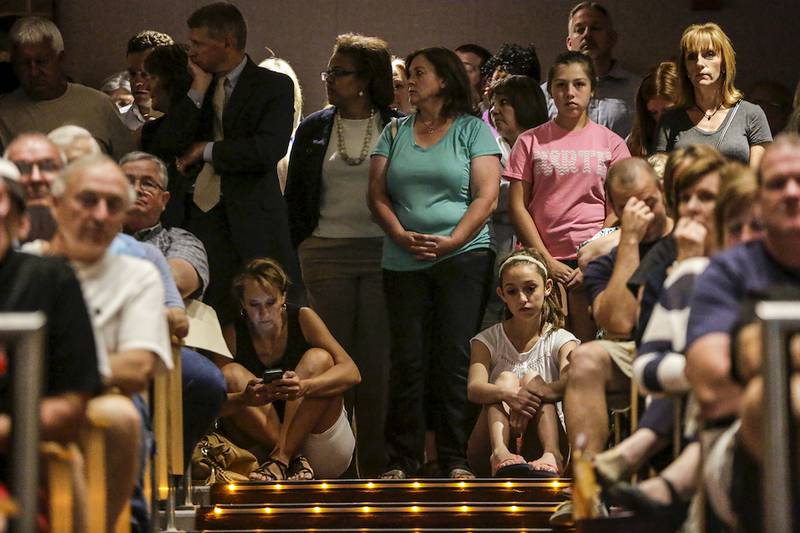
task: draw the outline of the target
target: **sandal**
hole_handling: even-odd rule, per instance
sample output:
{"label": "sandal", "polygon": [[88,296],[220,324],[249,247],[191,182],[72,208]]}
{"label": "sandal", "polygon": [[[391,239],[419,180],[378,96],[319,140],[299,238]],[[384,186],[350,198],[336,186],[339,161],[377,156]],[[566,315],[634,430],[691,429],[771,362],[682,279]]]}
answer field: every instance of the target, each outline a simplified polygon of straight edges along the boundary
{"label": "sandal", "polygon": [[378,478],[385,480],[403,480],[408,478],[407,472],[402,469],[398,468],[394,468],[386,471],[381,474]]}
{"label": "sandal", "polygon": [[265,461],[255,470],[249,474],[249,479],[253,481],[281,481],[287,479],[287,465],[276,459],[270,457]]}
{"label": "sandal", "polygon": [[475,474],[466,468],[462,467],[454,467],[449,470],[448,477],[454,480],[472,480],[476,478]]}
{"label": "sandal", "polygon": [[499,478],[509,478],[530,477],[532,471],[531,467],[521,455],[512,455],[505,460],[498,463],[492,461],[491,468],[492,476]]}
{"label": "sandal", "polygon": [[532,477],[547,478],[561,478],[561,473],[557,465],[546,461],[542,459],[531,461],[528,464],[531,470]]}
{"label": "sandal", "polygon": [[315,474],[307,457],[303,455],[298,455],[291,460],[291,461],[286,472],[286,479],[293,480],[314,480]]}

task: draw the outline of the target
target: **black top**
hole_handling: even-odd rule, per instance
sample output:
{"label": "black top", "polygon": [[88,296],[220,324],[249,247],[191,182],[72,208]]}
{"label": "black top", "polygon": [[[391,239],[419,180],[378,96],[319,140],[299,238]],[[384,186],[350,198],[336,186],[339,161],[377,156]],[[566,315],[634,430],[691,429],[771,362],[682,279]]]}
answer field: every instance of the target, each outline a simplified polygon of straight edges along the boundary
{"label": "black top", "polygon": [[641,342],[641,338],[652,313],[653,309],[659,298],[669,268],[675,261],[677,257],[677,245],[672,233],[666,238],[662,239],[655,245],[641,258],[639,266],[628,281],[628,287],[636,296],[641,286],[643,291],[638,321],[634,338],[638,347]]}
{"label": "black top", "polygon": [[[593,303],[597,296],[606,289],[612,275],[619,247],[614,247],[608,254],[591,261],[584,272],[584,285],[589,296],[590,303]],[[640,265],[629,280],[627,286],[635,295],[638,288],[634,289],[631,282],[637,275],[644,275],[648,284],[651,282],[649,276],[653,273],[650,269],[650,263],[645,261],[651,249],[655,250],[666,238],[661,238],[653,242],[640,244],[638,248],[640,260]],[[666,276],[666,265],[663,271],[663,275],[658,281],[658,274],[653,278],[660,288]],[[655,300],[650,305],[651,311]],[[654,257],[660,257],[660,253]],[[656,292],[656,300],[659,294]]]}
{"label": "black top", "polygon": [[260,378],[264,370],[271,369],[294,370],[304,353],[312,347],[304,337],[299,321],[299,312],[301,307],[287,302],[287,342],[285,351],[282,357],[267,367],[259,359],[252,341],[246,317],[239,316],[236,322],[236,352],[235,361],[243,366],[256,376]]}
{"label": "black top", "polygon": [[[91,395],[99,392],[101,385],[92,325],[84,301],[79,282],[66,262],[60,259],[34,256],[9,250],[5,258],[0,261],[0,312],[24,312],[41,311],[45,313],[47,321],[46,348],[44,366],[43,394],[48,397],[72,391]],[[9,413],[11,409],[10,387],[11,380],[5,364],[0,369],[0,412]],[[13,355],[9,354],[9,363],[13,366]]]}

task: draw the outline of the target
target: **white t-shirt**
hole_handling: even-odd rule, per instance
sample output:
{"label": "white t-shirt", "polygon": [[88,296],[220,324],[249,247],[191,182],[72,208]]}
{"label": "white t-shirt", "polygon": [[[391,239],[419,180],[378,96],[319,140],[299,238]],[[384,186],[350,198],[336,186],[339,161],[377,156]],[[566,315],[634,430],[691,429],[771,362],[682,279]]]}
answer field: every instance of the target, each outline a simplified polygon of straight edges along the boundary
{"label": "white t-shirt", "polygon": [[164,308],[164,289],[156,268],[147,261],[127,256],[114,256],[106,254],[102,260],[90,265],[73,263],[94,326],[97,345],[109,353],[135,349],[147,350],[155,353],[162,362],[162,370],[173,368],[170,339]]}
{"label": "white t-shirt", "polygon": [[[352,166],[347,164],[338,152],[338,134],[334,123],[323,164],[319,223],[313,233],[315,237],[332,238],[357,238],[384,237],[384,232],[376,223],[372,221],[366,198],[369,173],[370,157],[381,134],[380,115],[376,114],[372,119],[371,130],[371,139],[367,148],[367,157],[360,165]],[[341,119],[345,151],[351,159],[359,158],[363,147],[369,119],[353,120]]]}
{"label": "white t-shirt", "polygon": [[548,329],[533,346],[529,351],[523,353],[519,353],[507,336],[501,322],[475,335],[471,341],[478,341],[485,345],[491,356],[491,360],[489,381],[494,382],[500,374],[505,371],[513,372],[518,378],[522,378],[525,374],[531,371],[542,377],[544,381],[550,383],[558,380],[560,376],[560,370],[559,351],[563,345],[571,341],[581,343],[572,333],[564,329]]}
{"label": "white t-shirt", "polygon": [[[564,329],[548,329],[533,346],[530,350],[523,353],[518,352],[506,334],[501,321],[471,338],[471,342],[481,342],[488,350],[491,356],[489,381],[494,383],[501,372],[508,371],[513,372],[519,379],[530,371],[542,377],[545,382],[550,383],[558,380],[560,376],[559,350],[567,343],[573,341],[580,345],[579,340],[570,332]],[[555,404],[562,426],[564,422],[561,401]]]}

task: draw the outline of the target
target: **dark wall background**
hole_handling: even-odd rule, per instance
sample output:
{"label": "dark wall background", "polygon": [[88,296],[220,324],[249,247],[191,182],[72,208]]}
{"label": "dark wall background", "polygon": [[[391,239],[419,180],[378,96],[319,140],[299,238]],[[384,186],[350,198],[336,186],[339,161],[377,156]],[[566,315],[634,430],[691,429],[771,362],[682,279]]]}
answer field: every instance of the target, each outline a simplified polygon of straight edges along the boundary
{"label": "dark wall background", "polygon": [[[566,17],[575,0],[241,0],[235,2],[249,21],[248,52],[257,62],[266,57],[265,45],[290,62],[299,75],[304,92],[306,114],[323,106],[325,95],[318,73],[325,68],[335,36],[346,31],[384,37],[396,55],[404,55],[415,48],[433,45],[455,46],[473,41],[495,51],[504,42],[533,43],[537,47],[544,73],[557,53],[565,49]],[[737,85],[745,90],[755,80],[766,78],[782,80],[793,90],[800,76],[800,55],[797,43],[797,24],[800,19],[800,1],[721,0],[719,10],[692,11],[693,0],[605,0],[620,36],[615,54],[628,69],[642,73],[650,66],[675,54],[681,32],[689,23],[711,21],[719,23],[733,41],[737,54]],[[124,69],[125,44],[130,36],[143,29],[155,29],[169,33],[179,41],[187,40],[185,21],[189,13],[206,2],[186,0],[148,0],[105,2],[94,0],[56,0],[56,18],[66,41],[68,71],[79,81],[95,86],[110,73]]]}

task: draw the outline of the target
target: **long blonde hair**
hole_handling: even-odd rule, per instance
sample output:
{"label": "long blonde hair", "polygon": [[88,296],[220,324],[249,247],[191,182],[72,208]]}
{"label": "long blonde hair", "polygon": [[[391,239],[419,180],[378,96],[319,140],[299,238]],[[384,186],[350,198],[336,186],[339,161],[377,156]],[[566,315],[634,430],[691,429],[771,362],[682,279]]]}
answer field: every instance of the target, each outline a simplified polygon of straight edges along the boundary
{"label": "long blonde hair", "polygon": [[721,75],[723,79],[722,90],[722,103],[729,108],[740,101],[743,97],[742,92],[735,88],[734,83],[736,73],[735,54],[731,41],[721,28],[717,24],[709,22],[702,24],[693,24],[685,29],[680,40],[680,55],[678,61],[680,88],[677,105],[686,108],[695,105],[694,96],[694,88],[690,81],[690,77],[686,65],[686,56],[690,51],[699,53],[705,50],[712,50],[722,56]]}
{"label": "long blonde hair", "polygon": [[[551,278],[546,267],[546,262],[543,256],[537,251],[531,248],[524,248],[511,253],[503,259],[499,268],[498,277],[501,288],[503,281],[503,273],[509,268],[523,264],[534,266],[541,276],[545,283]],[[546,331],[548,325],[553,329],[563,328],[565,323],[565,318],[557,299],[555,287],[555,283],[553,280],[553,289],[545,296],[541,313],[541,332]]]}

